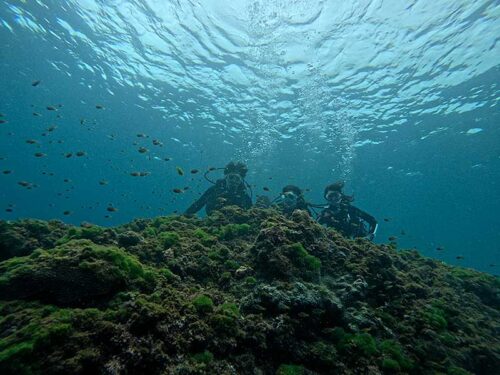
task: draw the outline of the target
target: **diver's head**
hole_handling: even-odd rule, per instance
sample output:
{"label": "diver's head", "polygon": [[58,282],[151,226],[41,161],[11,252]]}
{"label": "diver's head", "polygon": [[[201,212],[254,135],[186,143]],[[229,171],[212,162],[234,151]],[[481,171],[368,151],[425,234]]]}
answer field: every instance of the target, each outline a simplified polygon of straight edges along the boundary
{"label": "diver's head", "polygon": [[240,178],[245,178],[246,174],[247,174],[248,170],[247,166],[244,163],[240,162],[234,162],[232,161],[226,165],[224,169],[224,175],[233,174],[237,174],[242,177]]}
{"label": "diver's head", "polygon": [[292,185],[286,185],[282,190],[281,198],[285,207],[289,208],[293,208],[296,207],[299,199],[302,195],[302,193],[301,189],[296,186]]}
{"label": "diver's head", "polygon": [[244,186],[244,178],[248,170],[245,164],[241,162],[229,162],[224,169],[224,178],[226,189],[229,191],[237,191],[240,187]]}
{"label": "diver's head", "polygon": [[237,191],[240,187],[244,185],[243,178],[239,174],[235,173],[230,173],[225,175],[224,179],[226,188],[229,191]]}
{"label": "diver's head", "polygon": [[342,190],[344,186],[344,182],[342,181],[338,181],[334,183],[327,186],[324,191],[324,198],[330,203],[328,204],[336,205],[340,204],[343,200],[347,200],[348,201],[352,200],[352,197],[345,196],[342,191]]}

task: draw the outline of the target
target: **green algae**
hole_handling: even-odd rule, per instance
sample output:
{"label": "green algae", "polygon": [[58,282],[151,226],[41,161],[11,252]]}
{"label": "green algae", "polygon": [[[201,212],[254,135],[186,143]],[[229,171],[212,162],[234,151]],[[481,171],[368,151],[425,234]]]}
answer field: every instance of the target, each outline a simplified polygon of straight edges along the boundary
{"label": "green algae", "polygon": [[179,243],[180,239],[180,237],[178,233],[170,231],[165,231],[167,232],[162,232],[158,234],[158,239],[162,245],[165,249],[169,248]]}
{"label": "green algae", "polygon": [[397,362],[397,369],[409,370],[413,368],[413,362],[405,355],[402,347],[397,341],[393,340],[385,340],[380,343],[379,347],[384,356],[384,360],[386,365],[382,364],[383,369],[388,367],[386,366],[392,362],[390,361]]}
{"label": "green algae", "polygon": [[292,258],[301,266],[312,271],[318,271],[321,267],[321,262],[316,256],[310,255],[301,243],[295,243],[289,246],[289,251]]}
{"label": "green algae", "polygon": [[250,231],[251,227],[249,224],[228,224],[226,225],[221,227],[218,231],[218,238],[222,239],[223,240],[229,240],[242,236],[246,235]]}
{"label": "green algae", "polygon": [[206,350],[205,351],[198,353],[192,355],[193,360],[196,362],[200,363],[209,364],[214,360],[214,356],[213,355],[210,351]]}
{"label": "green algae", "polygon": [[197,311],[201,313],[208,313],[212,311],[214,306],[214,304],[212,300],[209,296],[204,295],[200,295],[196,297],[195,297],[192,302]]}
{"label": "green algae", "polygon": [[303,366],[290,364],[282,364],[278,369],[276,372],[276,375],[301,375],[305,374],[305,370]]}

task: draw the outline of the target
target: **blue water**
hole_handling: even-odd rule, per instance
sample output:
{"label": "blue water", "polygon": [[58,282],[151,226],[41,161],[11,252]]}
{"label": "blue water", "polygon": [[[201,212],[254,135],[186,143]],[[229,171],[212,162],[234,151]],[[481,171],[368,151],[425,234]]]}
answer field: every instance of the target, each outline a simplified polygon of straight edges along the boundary
{"label": "blue water", "polygon": [[[34,218],[59,219],[75,224],[86,221],[102,225],[116,225],[136,218],[181,212],[210,185],[200,173],[192,175],[189,170],[223,166],[230,160],[244,160],[249,166],[248,182],[254,186],[254,194],[277,195],[282,186],[292,183],[311,190],[306,195],[310,202],[321,203],[324,185],[344,178],[347,193],[355,193],[355,205],[374,215],[380,223],[375,242],[386,243],[389,236],[397,236],[399,248],[416,248],[425,255],[496,274],[500,265],[500,123],[499,100],[500,66],[500,6],[498,1],[403,1],[235,0],[173,1],[13,0],[0,2],[0,112],[5,123],[0,124],[0,172],[0,187],[0,219]],[[132,177],[134,171],[150,172],[146,177]],[[172,192],[172,188],[191,188],[180,195]],[[18,184],[22,180],[34,185],[29,189]],[[177,165],[185,169],[185,176],[177,175]],[[107,212],[110,204],[119,211]],[[141,146],[150,151],[138,153]]]}

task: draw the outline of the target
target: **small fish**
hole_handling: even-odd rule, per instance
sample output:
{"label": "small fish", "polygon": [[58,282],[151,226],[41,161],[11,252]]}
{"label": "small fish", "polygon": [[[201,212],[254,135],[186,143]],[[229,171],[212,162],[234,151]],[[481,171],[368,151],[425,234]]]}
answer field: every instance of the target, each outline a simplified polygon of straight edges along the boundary
{"label": "small fish", "polygon": [[189,190],[190,187],[189,186],[185,186],[183,190],[185,191]]}
{"label": "small fish", "polygon": [[55,130],[56,128],[57,130],[57,126],[53,125],[48,128],[47,129],[48,132],[51,132]]}
{"label": "small fish", "polygon": [[41,82],[41,80],[36,80],[34,81],[30,84],[34,87],[38,86]]}
{"label": "small fish", "polygon": [[155,139],[151,142],[153,142],[153,145],[158,146],[162,146],[163,144],[162,142],[156,139]]}
{"label": "small fish", "polygon": [[10,174],[13,172],[10,170],[5,170],[1,172],[4,174]]}
{"label": "small fish", "polygon": [[26,139],[26,143],[31,144],[35,144],[39,142],[37,141],[32,139],[28,139],[27,141]]}
{"label": "small fish", "polygon": [[463,260],[464,258],[464,256],[459,255],[455,257],[457,260]]}
{"label": "small fish", "polygon": [[70,183],[72,181],[69,179],[64,179],[63,181],[66,183]]}
{"label": "small fish", "polygon": [[66,153],[65,156],[67,158],[69,158],[73,156],[74,155],[70,152],[71,153]]}
{"label": "small fish", "polygon": [[82,118],[81,120],[80,118],[80,124],[83,125],[84,125],[85,121],[86,120]]}
{"label": "small fish", "polygon": [[47,106],[46,109],[51,111],[55,111],[58,109],[56,107],[52,106]]}
{"label": "small fish", "polygon": [[71,214],[71,211],[65,211],[64,210],[63,215],[67,216]]}
{"label": "small fish", "polygon": [[178,194],[183,192],[183,190],[178,188],[175,188],[172,190],[173,192]]}
{"label": "small fish", "polygon": [[267,192],[268,192],[271,190],[267,187],[263,187],[263,190]]}
{"label": "small fish", "polygon": [[118,209],[112,206],[108,206],[107,209],[107,211],[112,212],[117,212],[118,210]]}
{"label": "small fish", "polygon": [[143,133],[140,133],[136,135],[137,137],[142,138],[146,138],[147,136],[147,135]]}
{"label": "small fish", "polygon": [[444,247],[439,246],[437,247],[436,248],[437,251],[441,251],[445,250]]}
{"label": "small fish", "polygon": [[30,182],[24,181],[19,181],[18,184],[23,187],[28,187],[32,185]]}
{"label": "small fish", "polygon": [[489,267],[496,267],[496,264],[492,264],[494,263],[490,264],[489,263]]}
{"label": "small fish", "polygon": [[176,170],[178,174],[178,175],[183,176],[184,174],[184,172],[182,168],[178,166],[177,165]]}
{"label": "small fish", "polygon": [[98,103],[95,107],[97,108],[95,109],[104,109],[104,106],[99,104]]}
{"label": "small fish", "polygon": [[33,111],[33,116],[40,117],[42,116],[40,113],[34,112]]}
{"label": "small fish", "polygon": [[86,155],[86,152],[82,151],[79,151],[75,154],[77,157],[81,157]]}
{"label": "small fish", "polygon": [[208,171],[213,171],[217,169],[214,167],[210,167],[209,166]]}
{"label": "small fish", "polygon": [[383,219],[385,222],[389,222],[391,220],[389,218],[385,218]]}
{"label": "small fish", "polygon": [[138,149],[139,153],[147,153],[149,150],[148,149],[144,147],[141,147]]}
{"label": "small fish", "polygon": [[142,176],[140,177],[145,176],[146,176],[150,174],[150,172],[145,172],[133,171],[135,172],[131,172],[130,175],[135,177]]}
{"label": "small fish", "polygon": [[168,157],[166,157],[162,160],[166,161],[170,161],[172,159]]}
{"label": "small fish", "polygon": [[104,180],[100,180],[99,183],[101,185],[108,185],[108,181]]}
{"label": "small fish", "polygon": [[8,212],[13,212],[13,209],[11,208],[6,208],[5,211]]}
{"label": "small fish", "polygon": [[192,169],[190,172],[191,174],[195,174],[199,172],[199,170],[197,169]]}
{"label": "small fish", "polygon": [[6,120],[0,119],[0,124],[8,123],[8,121]]}
{"label": "small fish", "polygon": [[33,155],[36,157],[45,157],[46,155],[47,154],[40,152],[38,152]]}
{"label": "small fish", "polygon": [[390,241],[396,241],[397,239],[397,237],[393,236],[391,236],[387,239]]}
{"label": "small fish", "polygon": [[401,230],[400,234],[401,232],[401,235],[406,235],[406,234],[405,230]]}

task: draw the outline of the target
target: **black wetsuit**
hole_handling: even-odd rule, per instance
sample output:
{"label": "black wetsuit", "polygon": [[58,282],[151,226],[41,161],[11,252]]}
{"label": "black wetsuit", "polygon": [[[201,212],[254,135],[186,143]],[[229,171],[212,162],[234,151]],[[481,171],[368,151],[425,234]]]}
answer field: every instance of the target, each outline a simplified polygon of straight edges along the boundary
{"label": "black wetsuit", "polygon": [[[353,206],[348,203],[342,203],[337,206],[330,205],[318,214],[318,222],[323,225],[336,229],[343,235],[347,237],[364,237],[372,233],[374,233],[377,223],[376,219],[372,216],[356,207]],[[366,226],[368,223],[368,229]]]}
{"label": "black wetsuit", "polygon": [[194,214],[200,210],[205,206],[206,213],[210,214],[212,211],[220,209],[225,206],[234,205],[247,209],[251,207],[252,203],[251,199],[243,185],[234,192],[226,190],[225,181],[221,179],[222,180],[217,180],[215,185],[211,187],[196,201],[184,212],[189,215]]}

